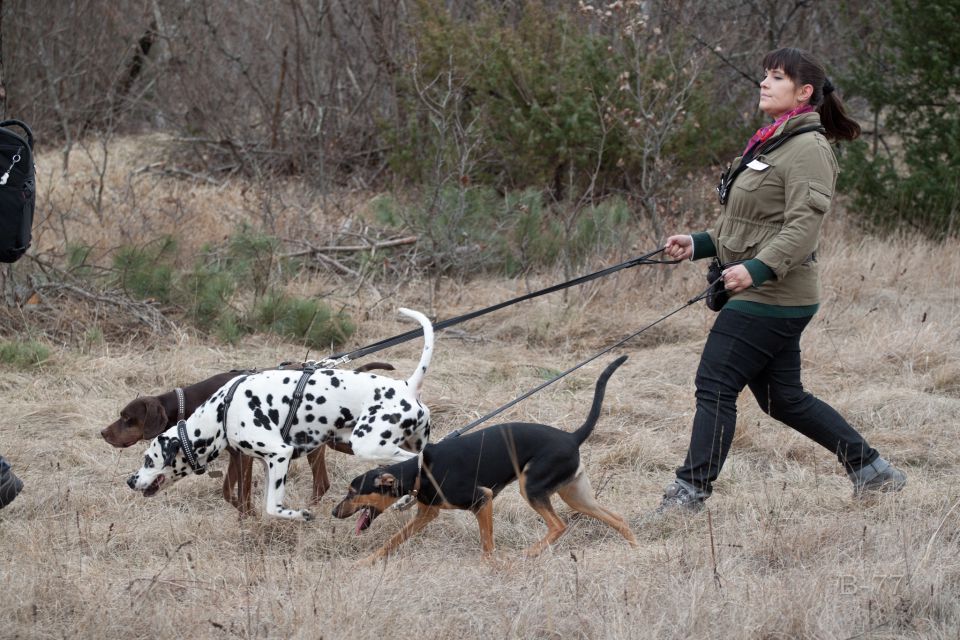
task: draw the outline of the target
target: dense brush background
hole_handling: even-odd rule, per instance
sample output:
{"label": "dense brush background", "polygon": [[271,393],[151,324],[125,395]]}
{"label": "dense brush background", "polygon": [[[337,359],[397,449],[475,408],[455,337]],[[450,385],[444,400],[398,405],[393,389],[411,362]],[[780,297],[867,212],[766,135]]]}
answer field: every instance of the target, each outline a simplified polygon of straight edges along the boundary
{"label": "dense brush background", "polygon": [[[845,2],[443,2],[432,0],[239,3],[204,0],[6,2],[0,2],[4,114],[31,122],[37,136],[38,216],[31,253],[0,273],[0,385],[5,401],[0,448],[26,486],[0,514],[0,636],[18,638],[466,638],[957,638],[960,633],[960,432],[960,253],[954,225],[958,212],[956,42],[941,32],[960,17],[960,2]],[[356,564],[402,526],[409,513],[384,515],[363,536],[327,514],[366,464],[331,451],[327,455],[333,486],[307,525],[239,515],[220,497],[220,479],[192,476],[148,500],[125,486],[147,444],[114,450],[98,434],[133,397],[164,392],[233,368],[267,367],[362,346],[413,328],[395,310],[404,305],[445,320],[654,250],[668,233],[705,228],[716,216],[711,180],[757,125],[755,69],[764,50],[794,43],[823,53],[866,136],[839,151],[845,178],[822,234],[823,304],[803,339],[805,386],[835,407],[910,479],[902,493],[858,501],[835,456],[765,416],[748,395],[742,396],[735,444],[706,511],[690,517],[651,515],[687,447],[694,405],[692,380],[713,313],[685,302],[705,287],[701,265],[641,266],[441,331],[423,392],[440,438],[675,310],[681,311],[496,418],[538,421],[573,431],[586,416],[597,374],[617,354],[631,356],[610,380],[600,423],[580,452],[600,502],[625,516],[640,541],[635,550],[602,523],[578,517],[556,501],[570,531],[538,560],[522,556],[546,529],[512,486],[494,503],[495,558],[481,557],[476,521],[470,513],[447,512],[384,563]],[[413,341],[361,359],[389,361],[405,379],[419,360],[421,342]],[[296,462],[287,499],[293,507],[309,501],[310,470]]]}

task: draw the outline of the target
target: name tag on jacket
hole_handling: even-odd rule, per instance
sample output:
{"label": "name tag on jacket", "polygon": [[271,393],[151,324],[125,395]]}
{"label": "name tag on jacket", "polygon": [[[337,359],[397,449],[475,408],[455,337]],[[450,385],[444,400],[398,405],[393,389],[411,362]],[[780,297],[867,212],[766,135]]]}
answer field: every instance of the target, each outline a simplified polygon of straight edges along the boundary
{"label": "name tag on jacket", "polygon": [[756,159],[755,159],[750,162],[747,165],[748,168],[758,171],[762,171],[768,168],[770,166]]}

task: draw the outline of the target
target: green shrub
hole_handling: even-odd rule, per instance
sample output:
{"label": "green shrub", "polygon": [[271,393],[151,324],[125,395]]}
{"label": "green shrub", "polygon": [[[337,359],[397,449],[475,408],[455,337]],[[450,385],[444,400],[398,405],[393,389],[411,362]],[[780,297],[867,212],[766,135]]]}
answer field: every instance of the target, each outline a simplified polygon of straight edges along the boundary
{"label": "green shrub", "polygon": [[104,341],[104,337],[102,329],[98,326],[94,326],[89,328],[84,332],[83,341],[85,345],[89,346],[102,344]]}
{"label": "green shrub", "polygon": [[530,189],[516,195],[505,198],[505,209],[514,215],[502,216],[506,219],[512,218],[512,227],[509,236],[512,241],[510,248],[504,248],[506,255],[502,255],[502,263],[507,274],[512,276],[526,269],[546,264],[553,264],[563,248],[558,238],[562,236],[563,231],[562,224],[551,216],[549,210],[544,206],[542,194],[536,190]]}
{"label": "green shrub", "polygon": [[82,278],[89,277],[93,271],[88,261],[94,248],[88,245],[68,243],[66,247],[66,254],[67,270],[77,276]]}
{"label": "green shrub", "polygon": [[609,198],[585,210],[576,218],[577,226],[575,231],[570,238],[569,243],[575,262],[581,262],[595,252],[598,247],[604,248],[616,245],[629,238],[630,223],[633,217],[629,205],[621,198]]}
{"label": "green shrub", "polygon": [[27,368],[41,364],[48,360],[50,356],[49,348],[37,342],[32,341],[8,341],[0,342],[0,362],[19,368]]}
{"label": "green shrub", "polygon": [[511,254],[502,257],[507,274],[513,275],[527,268],[553,265],[563,258],[566,264],[579,265],[591,256],[612,246],[628,235],[631,218],[629,207],[622,199],[614,198],[580,208],[564,204],[556,204],[550,207],[544,206],[542,194],[531,190],[522,195],[517,201],[507,203],[516,212],[507,219],[513,218]]}
{"label": "green shrub", "polygon": [[871,31],[871,37],[859,42],[863,64],[857,65],[843,83],[869,102],[876,127],[867,141],[845,146],[839,187],[852,190],[854,207],[870,224],[883,229],[912,228],[937,238],[960,235],[960,99],[957,79],[960,75],[960,48],[955,30],[944,26],[960,22],[960,0],[896,0],[878,5],[882,12],[868,19],[880,28]]}
{"label": "green shrub", "polygon": [[271,283],[271,274],[278,258],[276,254],[280,241],[274,237],[255,231],[248,225],[244,224],[239,232],[230,237],[227,249],[227,267],[237,282],[249,284],[256,297],[262,296],[267,290]]}
{"label": "green shrub", "polygon": [[174,271],[172,263],[176,250],[176,241],[170,237],[165,237],[153,243],[143,246],[123,246],[113,255],[113,265],[116,275],[117,284],[135,299],[153,299],[163,303],[169,303],[171,299]]}
{"label": "green shrub", "polygon": [[401,220],[422,239],[431,267],[440,272],[464,274],[490,272],[512,276],[527,269],[555,265],[562,257],[568,265],[582,264],[589,256],[618,244],[627,237],[631,222],[631,211],[623,199],[613,198],[579,208],[567,203],[547,205],[542,190],[531,189],[500,196],[492,188],[479,186],[470,188],[448,187],[422,196],[435,199],[405,204],[394,198],[381,197],[374,203],[374,214],[380,223],[388,224]]}
{"label": "green shrub", "polygon": [[335,313],[325,304],[319,301],[296,298],[275,290],[270,290],[255,306],[251,314],[251,325],[258,330],[270,332],[288,339],[300,342],[306,346],[317,349],[324,349],[341,344],[355,332],[355,327],[350,318],[342,312]]}
{"label": "green shrub", "polygon": [[[417,3],[417,25],[413,32],[416,39],[418,86],[406,75],[398,80],[403,105],[401,122],[391,123],[386,135],[392,143],[391,167],[400,175],[418,183],[436,181],[437,171],[500,189],[553,188],[557,199],[564,198],[568,180],[583,186],[600,161],[603,176],[614,170],[621,138],[608,134],[604,156],[598,158],[598,142],[606,128],[599,105],[614,86],[619,69],[610,61],[609,41],[582,28],[564,11],[549,11],[537,2],[525,4],[515,22],[493,7],[481,5],[477,18],[466,21],[454,20],[441,1],[423,0]],[[462,165],[467,148],[473,149],[469,168]],[[461,175],[466,168],[471,175]]]}
{"label": "green shrub", "polygon": [[230,300],[236,288],[232,275],[213,266],[202,265],[195,270],[185,274],[179,280],[177,297],[186,310],[188,316],[198,328],[205,330],[209,330],[218,324],[225,311],[229,309]]}
{"label": "green shrub", "polygon": [[236,313],[232,310],[226,310],[218,316],[212,329],[217,338],[228,344],[235,344],[248,330],[239,320]]}
{"label": "green shrub", "polygon": [[[709,71],[704,71],[699,80],[694,86],[687,101],[684,115],[673,133],[666,141],[663,151],[663,156],[675,164],[680,175],[697,171],[710,166],[726,167],[734,158],[742,152],[745,145],[757,128],[767,123],[762,113],[758,112],[751,118],[745,120],[738,107],[744,100],[717,96],[710,93],[711,86],[715,87],[718,81],[712,78]],[[724,85],[724,91],[735,92],[737,88]],[[751,99],[755,94],[757,89],[749,87]]]}
{"label": "green shrub", "polygon": [[688,88],[684,87],[689,74],[701,72],[694,60],[699,46],[678,33],[656,40],[629,32],[624,21],[641,18],[638,6],[618,8],[616,17],[587,17],[578,5],[535,1],[506,6],[501,3],[481,3],[466,17],[443,0],[419,0],[413,4],[412,46],[416,53],[414,72],[397,79],[400,106],[397,119],[382,122],[393,172],[413,183],[442,187],[484,185],[503,193],[533,189],[547,192],[553,202],[574,204],[586,194],[597,201],[628,188],[664,193],[688,171],[729,161],[752,131],[724,90],[722,100],[708,71]]}
{"label": "green shrub", "polygon": [[401,226],[404,221],[404,216],[400,202],[394,196],[387,194],[377,196],[372,202],[371,206],[376,222],[382,225],[390,227],[396,227]]}

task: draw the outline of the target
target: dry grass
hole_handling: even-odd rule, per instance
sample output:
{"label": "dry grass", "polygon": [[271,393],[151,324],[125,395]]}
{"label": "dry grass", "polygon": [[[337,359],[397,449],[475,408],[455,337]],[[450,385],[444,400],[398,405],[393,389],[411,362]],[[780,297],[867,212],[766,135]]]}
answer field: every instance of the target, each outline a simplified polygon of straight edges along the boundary
{"label": "dry grass", "polygon": [[[581,452],[604,503],[628,517],[641,543],[635,551],[599,522],[576,519],[568,534],[539,560],[524,560],[521,551],[544,533],[544,526],[511,487],[495,507],[496,561],[481,559],[475,520],[467,513],[447,513],[387,562],[368,569],[354,565],[400,526],[403,516],[384,516],[364,536],[353,536],[352,523],[326,517],[347,482],[366,467],[348,456],[328,454],[334,487],[309,525],[270,521],[259,515],[242,521],[220,498],[217,479],[190,478],[150,500],[128,490],[123,481],[139,465],[143,447],[116,452],[96,433],[136,394],[160,392],[228,368],[266,366],[302,355],[298,347],[258,338],[232,349],[205,343],[186,333],[144,347],[137,342],[56,349],[51,361],[30,372],[0,368],[6,411],[0,430],[0,451],[11,460],[27,488],[0,516],[0,636],[20,638],[79,637],[487,638],[956,638],[960,632],[960,495],[957,414],[960,407],[959,247],[860,237],[837,213],[827,226],[823,251],[825,303],[804,339],[806,386],[843,412],[883,454],[905,467],[911,479],[903,493],[868,502],[853,501],[847,480],[832,455],[763,416],[745,395],[737,442],[706,513],[690,518],[647,519],[685,450],[693,408],[693,374],[712,314],[698,305],[673,317],[621,351],[632,357],[611,381],[601,423]],[[674,269],[642,268],[571,292],[566,302],[556,295],[480,319],[441,336],[425,392],[441,436],[542,382],[544,370],[562,370],[680,305],[703,285],[698,267],[684,264]],[[361,317],[355,346],[407,330],[394,311],[399,305],[425,309],[442,319],[525,292],[525,283],[498,281],[444,284],[435,298],[427,281],[357,288],[333,278],[298,282],[305,292],[334,292]],[[575,428],[584,417],[595,377],[612,354],[520,404],[505,415]],[[221,234],[242,211],[239,185],[224,185],[222,201],[187,210],[207,232]],[[374,357],[392,361],[405,376],[419,357],[419,344],[406,344]],[[306,465],[296,463],[289,502],[302,505],[310,491]],[[81,192],[52,179],[58,211]],[[166,181],[162,190],[200,198],[200,189]],[[87,223],[88,240],[107,246],[109,235]],[[335,212],[316,210],[318,225],[341,219]],[[155,194],[145,193],[140,204],[162,208]],[[558,280],[554,273],[530,282],[541,287]],[[156,217],[143,226],[155,231],[167,223]],[[41,242],[63,239],[50,227]]]}

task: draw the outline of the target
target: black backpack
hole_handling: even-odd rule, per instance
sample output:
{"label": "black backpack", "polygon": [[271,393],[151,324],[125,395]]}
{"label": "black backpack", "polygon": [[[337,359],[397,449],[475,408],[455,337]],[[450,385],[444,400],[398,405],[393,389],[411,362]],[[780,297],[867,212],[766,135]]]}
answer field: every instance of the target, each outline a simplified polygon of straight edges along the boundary
{"label": "black backpack", "polygon": [[[31,242],[31,233],[34,214],[36,189],[33,153],[33,134],[27,124],[17,120],[5,120],[0,123],[0,262],[13,263],[23,256]],[[6,127],[16,125],[26,132],[25,138]]]}

